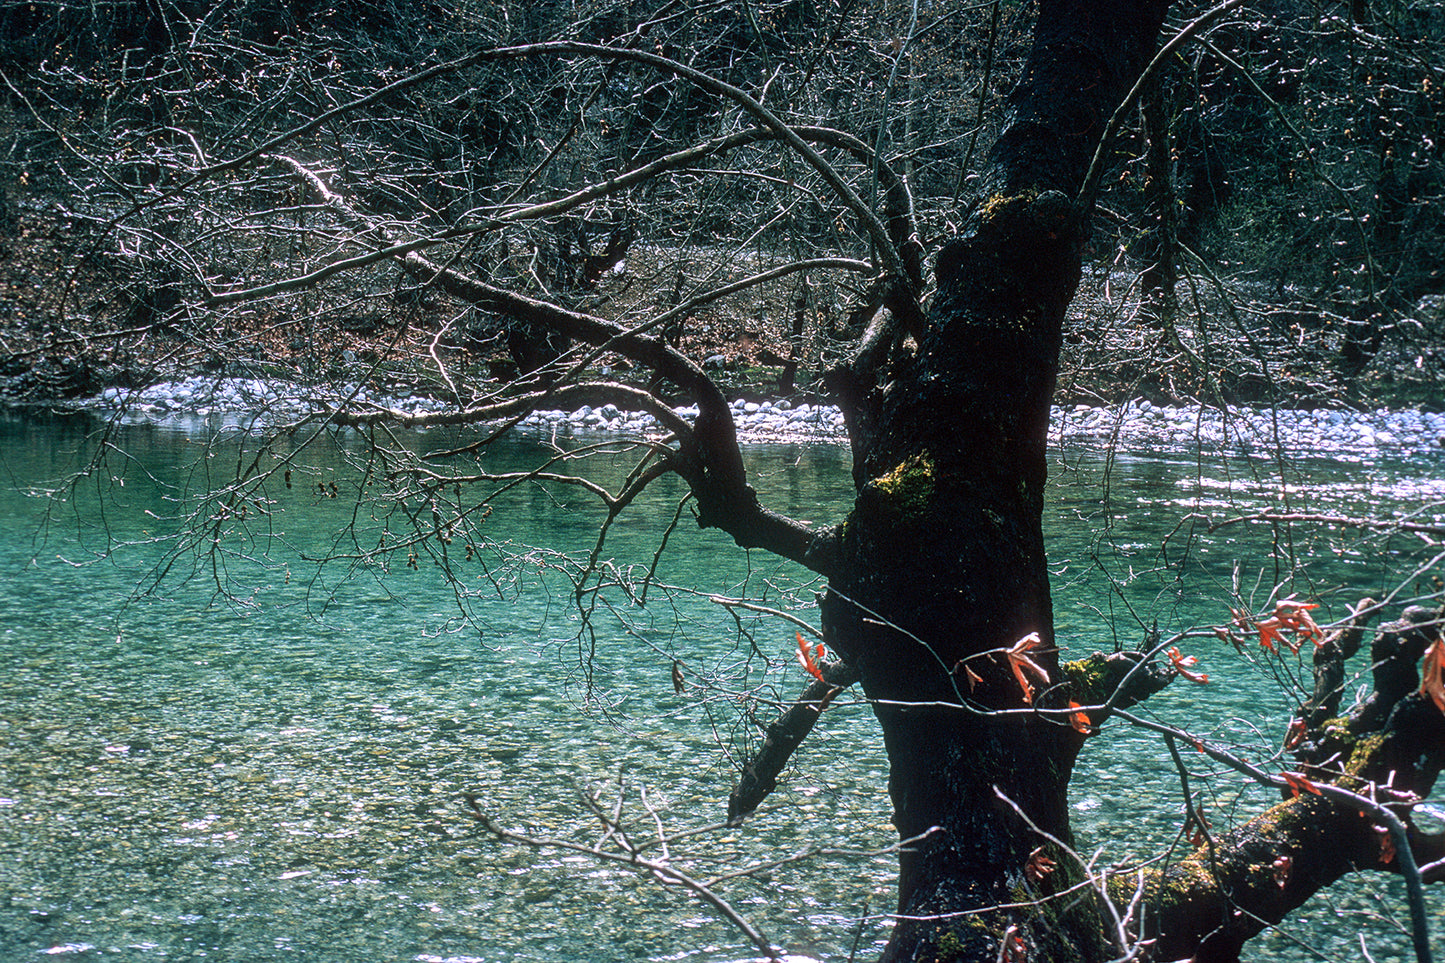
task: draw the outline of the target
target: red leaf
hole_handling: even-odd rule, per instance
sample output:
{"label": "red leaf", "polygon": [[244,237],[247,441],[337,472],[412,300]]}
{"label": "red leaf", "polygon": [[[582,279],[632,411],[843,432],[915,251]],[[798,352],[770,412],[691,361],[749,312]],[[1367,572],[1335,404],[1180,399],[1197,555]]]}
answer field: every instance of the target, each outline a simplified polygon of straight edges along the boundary
{"label": "red leaf", "polygon": [[1275,610],[1275,617],[1282,625],[1296,632],[1296,649],[1302,640],[1307,638],[1313,640],[1317,646],[1323,642],[1323,633],[1308,612],[1318,607],[1318,603],[1305,603],[1296,601],[1292,597],[1277,602]]}
{"label": "red leaf", "polygon": [[1026,673],[1033,676],[1042,683],[1048,683],[1049,679],[1046,671],[1027,654],[1043,645],[1038,632],[1032,632],[1019,640],[1005,652],[1009,666],[1022,691],[1023,701],[1027,704],[1032,704],[1034,689],[1026,677]]}
{"label": "red leaf", "polygon": [[1018,934],[1016,925],[1011,924],[1004,933],[999,956],[1001,963],[1027,963],[1028,957],[1027,946]]}
{"label": "red leaf", "polygon": [[1389,864],[1395,860],[1397,853],[1393,838],[1387,828],[1376,825],[1372,827],[1378,835],[1379,845],[1379,852],[1378,859],[1381,864]]}
{"label": "red leaf", "polygon": [[1208,674],[1194,671],[1189,668],[1197,664],[1198,660],[1196,656],[1182,656],[1177,647],[1171,647],[1166,653],[1176,671],[1182,676],[1196,683],[1204,684],[1208,682]]}
{"label": "red leaf", "polygon": [[1069,717],[1071,728],[1085,736],[1096,734],[1097,730],[1092,726],[1088,715],[1077,702],[1071,700],[1068,707],[1072,710]]}
{"label": "red leaf", "polygon": [[1280,632],[1281,625],[1275,617],[1256,622],[1256,629],[1258,633],[1261,646],[1273,652],[1277,651],[1274,642],[1278,641],[1289,647],[1289,643]]}
{"label": "red leaf", "polygon": [[1257,631],[1261,646],[1276,653],[1276,642],[1289,648],[1292,653],[1298,653],[1303,642],[1308,638],[1318,646],[1323,643],[1324,634],[1309,612],[1319,604],[1298,601],[1291,597],[1277,602],[1273,614],[1263,619],[1255,619],[1246,612],[1230,608],[1233,623],[1241,629]]}
{"label": "red leaf", "polygon": [[968,683],[969,690],[971,693],[976,685],[982,683],[983,678],[966,665],[964,667],[965,673],[965,677]]}
{"label": "red leaf", "polygon": [[1307,734],[1307,726],[1304,720],[1297,718],[1292,720],[1287,730],[1283,747],[1287,750],[1295,748],[1303,741]]}
{"label": "red leaf", "polygon": [[823,674],[816,660],[823,658],[825,654],[825,648],[821,643],[816,646],[816,659],[799,631],[797,637],[799,662],[807,672],[820,682],[825,681]]}
{"label": "red leaf", "polygon": [[1202,847],[1208,840],[1208,831],[1211,827],[1211,822],[1202,815],[1202,808],[1196,812],[1190,812],[1185,822],[1184,831],[1189,837],[1191,843],[1196,849]]}
{"label": "red leaf", "polygon": [[1323,795],[1318,787],[1307,778],[1297,773],[1289,772],[1282,772],[1281,775],[1290,790],[1293,797],[1298,797],[1301,791],[1306,791],[1316,795]]}
{"label": "red leaf", "polygon": [[983,681],[982,677],[967,665],[967,659],[960,659],[955,664],[952,670],[952,674],[957,674],[961,669],[965,674],[965,679],[969,692],[972,693],[976,685]]}
{"label": "red leaf", "polygon": [[1043,848],[1039,847],[1032,851],[1024,869],[1024,876],[1031,882],[1038,883],[1053,872],[1056,867],[1056,862],[1043,854]]}

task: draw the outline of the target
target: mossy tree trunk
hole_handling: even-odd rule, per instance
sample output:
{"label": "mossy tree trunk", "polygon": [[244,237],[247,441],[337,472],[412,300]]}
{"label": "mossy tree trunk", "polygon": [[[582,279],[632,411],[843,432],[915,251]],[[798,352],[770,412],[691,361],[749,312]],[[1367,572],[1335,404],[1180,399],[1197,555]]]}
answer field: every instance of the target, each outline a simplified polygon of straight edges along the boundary
{"label": "mossy tree trunk", "polygon": [[[1035,828],[1068,843],[1067,783],[1083,736],[1070,725],[1067,690],[1060,686],[1042,527],[1046,437],[1064,315],[1079,280],[1087,216],[1073,205],[1103,127],[1154,52],[1166,2],[1041,2],[1034,47],[984,178],[985,193],[936,264],[937,296],[921,329],[910,332],[870,371],[850,371],[848,406],[859,495],[841,536],[838,567],[824,610],[825,637],[857,670],[884,730],[897,829],[904,839],[932,832],[901,858],[899,922],[885,959],[998,959],[1000,952],[1056,961],[1105,958],[1097,908],[1084,898],[1065,910],[1031,902],[1074,881],[1067,868],[1041,878],[1027,871],[1034,850],[1066,864]],[[1006,653],[1010,649],[1033,694],[1031,702]]]}

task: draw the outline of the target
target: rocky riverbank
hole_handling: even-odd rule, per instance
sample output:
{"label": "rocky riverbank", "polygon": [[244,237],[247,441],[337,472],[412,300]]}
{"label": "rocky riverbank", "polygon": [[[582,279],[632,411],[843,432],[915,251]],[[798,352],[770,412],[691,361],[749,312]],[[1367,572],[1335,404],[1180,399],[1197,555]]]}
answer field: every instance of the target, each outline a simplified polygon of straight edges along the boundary
{"label": "rocky riverbank", "polygon": [[[1363,411],[1236,408],[1168,407],[1137,399],[1119,407],[1055,407],[1052,432],[1056,444],[1090,449],[1117,448],[1189,452],[1199,448],[1248,455],[1280,450],[1294,456],[1370,457],[1381,454],[1397,456],[1445,451],[1445,413],[1398,410]],[[224,427],[259,428],[334,407],[344,399],[415,413],[445,410],[445,404],[427,396],[378,397],[343,385],[315,388],[251,379],[193,377],[136,391],[113,388],[69,406],[116,416],[123,421],[201,431]],[[836,407],[803,403],[738,400],[732,404],[740,433],[746,441],[846,443],[847,438],[842,416]],[[662,430],[651,415],[606,405],[569,411],[545,410],[532,413],[517,427],[524,432],[550,434],[610,433],[642,437]],[[696,408],[680,408],[679,415],[696,415]]]}

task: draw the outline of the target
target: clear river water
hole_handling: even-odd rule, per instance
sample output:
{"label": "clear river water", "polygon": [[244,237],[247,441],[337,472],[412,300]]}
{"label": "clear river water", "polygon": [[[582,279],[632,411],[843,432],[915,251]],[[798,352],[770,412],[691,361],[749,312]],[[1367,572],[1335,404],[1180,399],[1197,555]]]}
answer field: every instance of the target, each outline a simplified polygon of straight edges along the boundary
{"label": "clear river water", "polygon": [[[237,460],[243,436],[133,425],[104,436],[90,417],[0,414],[0,962],[61,959],[455,963],[594,960],[743,961],[757,956],[742,935],[685,891],[581,853],[500,844],[469,815],[465,793],[507,828],[590,844],[600,836],[581,794],[621,808],[639,840],[667,827],[672,862],[702,880],[758,866],[715,887],[777,944],[812,960],[869,959],[887,934],[894,864],[884,759],[869,708],[846,695],[830,708],[766,807],[739,828],[685,833],[722,822],[736,762],[773,710],[803,685],[789,622],[708,598],[716,593],[816,621],[813,582],[801,571],[683,521],[658,550],[682,492],[664,478],[614,524],[603,553],[604,586],[583,596],[593,618],[584,626],[571,581],[594,543],[601,507],[579,488],[528,483],[499,496],[474,553],[452,547],[452,582],[426,551],[381,562],[307,560],[362,552],[395,517],[354,505],[360,436],[344,433],[307,451],[290,487],[272,484],[269,516],[223,519],[221,553],[199,556],[173,539],[175,517]],[[1417,537],[1330,526],[1237,524],[1207,535],[1205,522],[1266,510],[1439,519],[1445,499],[1445,459],[1234,461],[1196,454],[1055,452],[1047,513],[1058,635],[1068,657],[1139,644],[1155,622],[1162,634],[1225,622],[1233,586],[1260,612],[1274,587],[1321,600],[1327,619],[1364,594],[1410,598],[1439,591],[1429,572],[1410,578],[1438,549]],[[1178,779],[1159,740],[1115,722],[1090,741],[1071,795],[1080,847],[1102,865],[1149,858],[1178,843],[1183,812]],[[1205,634],[1180,643],[1211,677],[1204,687],[1177,681],[1144,710],[1273,765],[1305,663],[1237,651]],[[1316,900],[1256,946],[1259,960],[1405,960],[1404,904],[1392,880],[1368,872]],[[830,444],[751,446],[750,469],[766,504],[823,523],[841,521],[850,495],[848,452]],[[1270,797],[1197,758],[1195,779],[1217,828],[1257,810]],[[485,456],[491,472],[530,467],[549,450],[541,438],[515,438]],[[617,441],[594,467],[614,490],[637,455]],[[78,485],[54,492],[99,451],[105,456]],[[168,570],[158,592],[136,595],[160,567]],[[452,441],[437,434],[410,439],[419,448]],[[637,597],[656,558],[645,606]]]}

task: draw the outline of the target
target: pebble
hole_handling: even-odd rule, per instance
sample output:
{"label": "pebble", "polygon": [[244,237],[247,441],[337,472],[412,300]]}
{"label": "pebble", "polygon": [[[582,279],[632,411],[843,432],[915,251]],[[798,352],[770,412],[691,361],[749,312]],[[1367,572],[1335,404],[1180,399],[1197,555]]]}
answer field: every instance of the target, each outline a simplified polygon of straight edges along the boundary
{"label": "pebble", "polygon": [[[1442,451],[1445,447],[1445,413],[1395,410],[1370,411],[1173,407],[1138,400],[1112,407],[1073,405],[1053,408],[1050,442],[1085,449],[1125,448],[1191,452],[1203,447],[1239,454],[1268,454],[1278,449],[1295,456],[1357,456]],[[224,427],[253,429],[321,410],[354,396],[358,402],[384,405],[411,414],[446,410],[445,403],[419,395],[381,397],[351,384],[317,389],[252,379],[194,377],[137,390],[108,388],[99,395],[79,402],[74,407],[122,416],[123,421],[206,431]],[[844,419],[836,407],[804,403],[737,401],[730,406],[741,437],[748,441],[847,443]],[[595,409],[586,405],[574,411],[533,411],[518,428],[536,434],[612,432],[637,436],[654,435],[662,430],[652,414],[622,410],[610,402]],[[674,409],[684,419],[696,418],[699,409],[694,405]]]}

